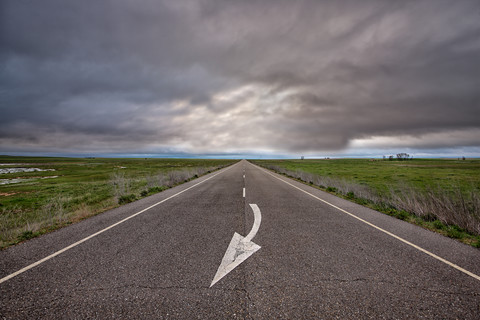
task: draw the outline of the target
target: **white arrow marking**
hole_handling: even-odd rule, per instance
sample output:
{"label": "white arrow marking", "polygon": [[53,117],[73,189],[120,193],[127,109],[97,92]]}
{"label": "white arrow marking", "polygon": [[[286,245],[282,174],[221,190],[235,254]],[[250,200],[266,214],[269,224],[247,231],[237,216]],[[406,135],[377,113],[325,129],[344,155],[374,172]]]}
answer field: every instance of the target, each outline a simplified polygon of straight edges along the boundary
{"label": "white arrow marking", "polygon": [[260,210],[256,204],[249,204],[252,209],[254,213],[254,223],[252,228],[249,234],[245,237],[244,242],[250,242],[255,236],[259,229],[261,221],[261,214]]}
{"label": "white arrow marking", "polygon": [[251,241],[255,236],[260,226],[261,220],[261,214],[260,210],[256,204],[249,204],[254,213],[254,224],[249,234],[245,237],[235,232],[214,278],[210,286],[211,287],[217,282],[234,269],[254,253],[260,249],[261,247]]}

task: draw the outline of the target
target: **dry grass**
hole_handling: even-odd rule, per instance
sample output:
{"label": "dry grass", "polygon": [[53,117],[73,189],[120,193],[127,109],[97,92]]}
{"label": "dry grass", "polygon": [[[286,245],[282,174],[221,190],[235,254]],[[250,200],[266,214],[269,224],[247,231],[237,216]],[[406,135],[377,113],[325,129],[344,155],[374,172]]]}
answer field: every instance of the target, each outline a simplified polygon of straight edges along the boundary
{"label": "dry grass", "polygon": [[115,171],[111,176],[110,182],[112,186],[113,196],[117,199],[130,193],[130,191],[132,183],[132,178],[126,178],[124,172],[122,171]]}
{"label": "dry grass", "polygon": [[63,225],[69,221],[70,217],[66,204],[71,199],[64,197],[58,196],[52,198],[43,206],[38,210],[34,212],[23,210],[18,207],[11,209],[3,208],[0,212],[0,247],[4,246],[9,241],[13,238],[18,237],[20,241],[22,240],[26,240],[37,235],[49,226]]}
{"label": "dry grass", "polygon": [[206,173],[214,171],[224,167],[225,166],[217,166],[213,167],[200,167],[180,169],[175,170],[167,172],[166,173],[162,172],[156,175],[149,175],[145,176],[145,183],[147,190],[158,190],[158,188],[169,188],[206,174]]}
{"label": "dry grass", "polygon": [[394,207],[409,212],[426,220],[438,220],[447,225],[456,225],[472,233],[480,235],[480,198],[477,193],[472,191],[466,194],[461,192],[459,187],[452,187],[450,191],[440,188],[429,188],[424,192],[420,192],[408,186],[405,186],[398,191],[392,191],[390,201]]}
{"label": "dry grass", "polygon": [[[145,165],[143,160],[128,160],[132,167],[129,172],[126,166],[110,165],[118,160],[107,159],[105,163],[106,171],[111,171],[103,177],[88,178],[83,172],[70,175],[73,182],[66,185],[68,191],[77,188],[77,193],[61,191],[57,181],[50,181],[44,188],[48,194],[42,197],[40,203],[37,191],[2,191],[1,196],[6,198],[21,195],[28,195],[22,201],[22,205],[5,205],[4,200],[0,205],[0,249],[51,231],[72,223],[79,221],[131,201],[156,193],[198,177],[204,174],[225,167],[234,161],[200,160],[167,160],[154,160],[148,161],[149,165]],[[93,169],[96,167],[78,166],[85,169],[86,173],[98,174],[99,170]],[[218,165],[210,166],[202,166],[197,164],[201,161]],[[155,169],[149,166],[158,165]],[[72,167],[77,170],[77,164]],[[171,170],[171,166],[178,169]]]}
{"label": "dry grass", "polygon": [[462,192],[460,187],[451,185],[448,190],[440,187],[434,188],[429,187],[424,190],[420,190],[406,184],[396,186],[395,190],[391,189],[389,194],[380,194],[373,189],[367,186],[343,179],[321,176],[299,170],[292,171],[278,166],[268,165],[266,168],[313,185],[315,185],[327,191],[339,194],[351,199],[354,199],[363,204],[373,204],[379,207],[400,210],[421,218],[427,221],[439,221],[444,225],[456,226],[473,234],[480,235],[480,198],[473,187],[469,193]]}

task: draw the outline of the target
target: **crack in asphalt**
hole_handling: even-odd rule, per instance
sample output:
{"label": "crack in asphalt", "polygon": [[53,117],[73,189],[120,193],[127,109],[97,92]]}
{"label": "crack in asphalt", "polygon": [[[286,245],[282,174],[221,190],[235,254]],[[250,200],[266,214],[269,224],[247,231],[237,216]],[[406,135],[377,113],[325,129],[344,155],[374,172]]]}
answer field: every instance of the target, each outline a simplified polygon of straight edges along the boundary
{"label": "crack in asphalt", "polygon": [[[252,297],[251,299],[248,289],[247,291],[247,287],[242,290],[244,292],[245,298],[245,319],[252,319],[251,313],[250,310],[250,304],[253,303]],[[246,285],[246,276],[245,278],[245,287]]]}
{"label": "crack in asphalt", "polygon": [[159,290],[171,290],[169,289],[178,290],[192,290],[190,291],[199,290],[204,290],[213,291],[211,290],[226,292],[244,292],[245,289],[241,289],[233,288],[234,289],[226,288],[211,288],[208,286],[203,286],[193,287],[173,285],[171,286],[150,286],[130,284],[131,285],[127,285],[108,287],[94,288],[76,289],[79,291],[103,291],[123,289],[132,288],[142,289]]}

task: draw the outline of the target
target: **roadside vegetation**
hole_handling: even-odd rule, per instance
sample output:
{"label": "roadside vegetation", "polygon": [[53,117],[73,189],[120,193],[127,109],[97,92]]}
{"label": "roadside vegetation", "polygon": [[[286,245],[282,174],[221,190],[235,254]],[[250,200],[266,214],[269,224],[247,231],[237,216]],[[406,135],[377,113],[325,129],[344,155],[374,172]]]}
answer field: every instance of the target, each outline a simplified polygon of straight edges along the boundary
{"label": "roadside vegetation", "polygon": [[373,209],[420,226],[471,245],[480,249],[480,160],[418,159],[405,161],[350,159],[337,159],[333,160],[257,160],[252,162],[263,167],[311,185],[328,192]]}
{"label": "roadside vegetation", "polygon": [[151,195],[232,164],[236,160],[172,159],[160,159],[50,158],[0,156],[0,249],[54,230],[129,202]]}

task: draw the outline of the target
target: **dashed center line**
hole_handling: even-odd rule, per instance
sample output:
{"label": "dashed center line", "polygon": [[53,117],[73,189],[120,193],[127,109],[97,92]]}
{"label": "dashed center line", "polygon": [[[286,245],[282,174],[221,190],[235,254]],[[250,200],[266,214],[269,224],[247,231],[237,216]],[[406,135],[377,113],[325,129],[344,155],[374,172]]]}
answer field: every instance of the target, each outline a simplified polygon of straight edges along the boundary
{"label": "dashed center line", "polygon": [[243,189],[243,197],[245,197],[245,196],[246,191],[244,187]]}

